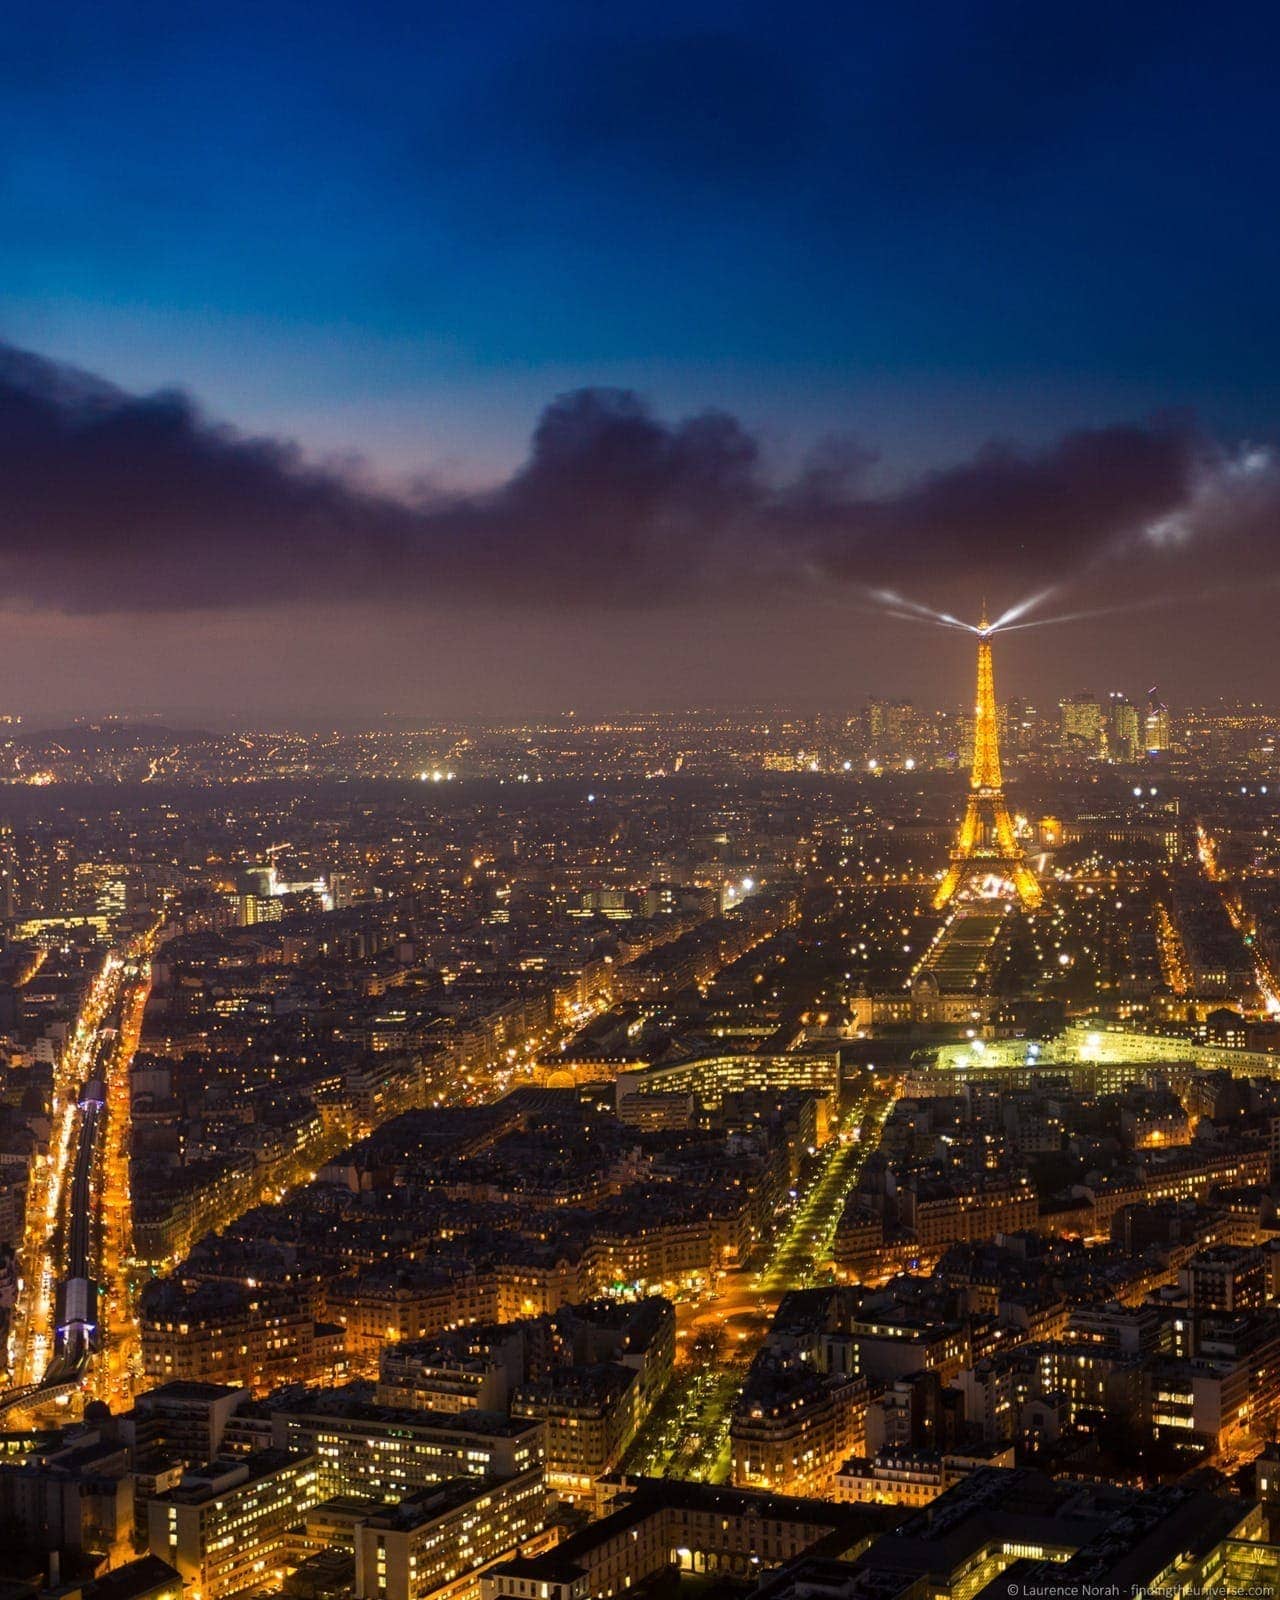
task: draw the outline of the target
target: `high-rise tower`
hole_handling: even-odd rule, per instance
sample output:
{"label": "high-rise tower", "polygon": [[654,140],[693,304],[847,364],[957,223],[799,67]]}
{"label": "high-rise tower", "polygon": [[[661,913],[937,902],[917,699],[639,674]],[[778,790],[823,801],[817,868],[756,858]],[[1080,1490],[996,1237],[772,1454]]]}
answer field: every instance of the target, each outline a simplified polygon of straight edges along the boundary
{"label": "high-rise tower", "polygon": [[1042,893],[1016,838],[1004,796],[993,675],[990,628],[984,607],[979,633],[973,757],[969,797],[948,870],[934,897],[934,907],[940,909],[950,902],[964,882],[980,872],[1001,872],[1012,884],[1024,906],[1033,909],[1041,903]]}

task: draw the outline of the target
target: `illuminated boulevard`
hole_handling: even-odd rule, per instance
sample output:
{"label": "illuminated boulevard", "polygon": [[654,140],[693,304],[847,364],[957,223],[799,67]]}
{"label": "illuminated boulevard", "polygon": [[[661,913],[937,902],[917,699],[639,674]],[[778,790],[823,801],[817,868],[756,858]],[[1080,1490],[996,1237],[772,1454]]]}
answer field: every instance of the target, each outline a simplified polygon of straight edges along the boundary
{"label": "illuminated boulevard", "polygon": [[1233,926],[1242,939],[1252,961],[1260,994],[1267,1013],[1273,1016],[1280,1012],[1280,981],[1255,937],[1256,933],[1242,906],[1238,893],[1224,877],[1219,866],[1218,842],[1203,824],[1197,824],[1197,853],[1206,877],[1220,889],[1224,908]]}
{"label": "illuminated boulevard", "polygon": [[51,1403],[66,1407],[74,1395],[118,1405],[131,1399],[138,1343],[128,1284],[130,1213],[128,1148],[130,1103],[129,1070],[136,1049],[150,981],[149,937],[124,950],[110,951],[86,996],[56,1072],[49,1153],[36,1172],[20,1256],[20,1276],[9,1350],[11,1388],[0,1396],[0,1406],[9,1416],[39,1410]]}
{"label": "illuminated boulevard", "polygon": [[706,1482],[727,1482],[730,1468],[729,1431],[733,1408],[748,1368],[785,1293],[811,1286],[830,1275],[832,1245],[840,1215],[869,1155],[876,1149],[898,1089],[897,1081],[879,1079],[864,1086],[830,1138],[786,1222],[756,1264],[726,1273],[710,1296],[678,1306],[682,1363],[632,1451],[627,1470],[657,1476],[669,1475]]}

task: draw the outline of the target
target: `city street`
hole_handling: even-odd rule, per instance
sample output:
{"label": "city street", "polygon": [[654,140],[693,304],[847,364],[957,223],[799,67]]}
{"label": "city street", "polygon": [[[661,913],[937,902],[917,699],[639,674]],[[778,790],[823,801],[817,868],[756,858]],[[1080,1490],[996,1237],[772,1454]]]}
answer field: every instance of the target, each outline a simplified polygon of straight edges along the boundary
{"label": "city street", "polygon": [[[21,1272],[10,1343],[11,1388],[0,1401],[39,1402],[41,1389],[48,1383],[51,1399],[67,1404],[66,1383],[83,1379],[84,1397],[128,1402],[136,1336],[128,1303],[127,1272],[129,1225],[128,1172],[129,1068],[135,1051],[150,978],[143,940],[134,954],[110,951],[88,991],[54,1078],[54,1124],[49,1156],[37,1174],[21,1254]],[[98,1286],[97,1304],[87,1311],[94,1328],[92,1352],[77,1335],[72,1349],[59,1348],[57,1324],[59,1287],[72,1279]],[[103,1103],[80,1104],[85,1084],[100,1081],[103,1086]],[[106,1351],[105,1359],[94,1359],[98,1347]]]}
{"label": "city street", "polygon": [[870,1152],[875,1149],[894,1100],[894,1087],[869,1084],[863,1089],[829,1140],[783,1227],[767,1248],[761,1264],[724,1275],[714,1295],[678,1307],[680,1345],[683,1362],[628,1457],[628,1471],[717,1482],[727,1481],[730,1466],[729,1433],[732,1411],[748,1369],[785,1292],[812,1285],[827,1267],[840,1214]]}

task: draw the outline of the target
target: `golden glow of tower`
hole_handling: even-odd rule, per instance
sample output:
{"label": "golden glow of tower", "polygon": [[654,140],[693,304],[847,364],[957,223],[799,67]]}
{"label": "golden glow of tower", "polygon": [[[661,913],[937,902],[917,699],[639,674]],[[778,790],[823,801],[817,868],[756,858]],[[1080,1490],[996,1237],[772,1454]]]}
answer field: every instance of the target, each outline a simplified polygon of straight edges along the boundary
{"label": "golden glow of tower", "polygon": [[965,881],[979,872],[1001,872],[1011,882],[1023,906],[1034,910],[1042,901],[1042,889],[1028,866],[1015,833],[1004,795],[993,675],[990,627],[984,606],[979,632],[973,759],[968,800],[948,869],[933,899],[937,910],[949,904]]}

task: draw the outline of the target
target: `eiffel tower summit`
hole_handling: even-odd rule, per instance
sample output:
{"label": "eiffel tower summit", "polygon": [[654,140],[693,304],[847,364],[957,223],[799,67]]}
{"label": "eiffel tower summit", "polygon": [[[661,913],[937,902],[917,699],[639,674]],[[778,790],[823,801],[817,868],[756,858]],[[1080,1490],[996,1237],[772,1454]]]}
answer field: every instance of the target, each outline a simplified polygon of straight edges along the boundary
{"label": "eiffel tower summit", "polygon": [[979,628],[973,760],[967,806],[950,859],[950,865],[933,899],[937,910],[949,904],[964,887],[978,877],[1001,875],[1011,886],[1024,906],[1033,910],[1042,903],[1042,889],[1028,866],[1015,833],[1004,795],[993,674],[991,636],[993,630],[984,604]]}

